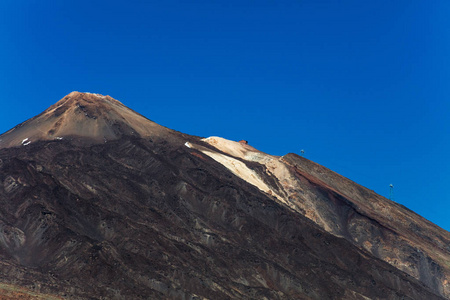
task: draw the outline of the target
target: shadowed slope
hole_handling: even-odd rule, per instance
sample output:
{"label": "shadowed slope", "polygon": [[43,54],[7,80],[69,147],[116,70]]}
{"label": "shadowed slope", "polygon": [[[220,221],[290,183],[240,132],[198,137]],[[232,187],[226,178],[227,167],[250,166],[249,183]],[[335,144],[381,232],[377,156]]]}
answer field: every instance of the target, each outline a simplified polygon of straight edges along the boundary
{"label": "shadowed slope", "polygon": [[[100,298],[165,299],[353,299],[375,298],[392,299],[442,299],[419,281],[352,245],[344,239],[333,236],[297,212],[290,209],[233,174],[220,164],[193,149],[156,139],[151,140],[124,137],[104,144],[85,146],[75,145],[68,141],[39,141],[27,147],[1,149],[0,156],[2,161],[0,180],[9,184],[0,186],[0,260],[9,265],[2,268],[1,280],[30,288],[39,282],[42,292],[78,299]],[[202,143],[192,137],[191,142]]]}

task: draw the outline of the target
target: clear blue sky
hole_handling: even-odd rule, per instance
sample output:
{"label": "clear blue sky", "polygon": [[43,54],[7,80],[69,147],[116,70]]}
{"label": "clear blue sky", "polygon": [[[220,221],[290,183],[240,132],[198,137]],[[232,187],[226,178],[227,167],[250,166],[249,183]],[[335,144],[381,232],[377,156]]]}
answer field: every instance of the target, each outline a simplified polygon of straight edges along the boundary
{"label": "clear blue sky", "polygon": [[305,149],[305,156],[385,196],[389,196],[389,183],[395,184],[395,200],[450,231],[449,154],[450,108],[450,0],[344,1],[213,1],[91,1],[1,0],[0,5],[0,35],[2,39],[0,50],[0,132],[4,132],[19,123],[39,113],[71,91],[92,92],[108,94],[160,124],[187,133],[202,136],[216,135],[235,140],[245,139],[258,149],[271,154],[280,155]]}

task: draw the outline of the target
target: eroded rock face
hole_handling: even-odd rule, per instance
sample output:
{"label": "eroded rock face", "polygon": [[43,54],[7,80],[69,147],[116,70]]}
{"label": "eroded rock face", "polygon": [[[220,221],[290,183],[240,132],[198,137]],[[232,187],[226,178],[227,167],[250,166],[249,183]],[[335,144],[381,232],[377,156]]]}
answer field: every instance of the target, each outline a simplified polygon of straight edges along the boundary
{"label": "eroded rock face", "polygon": [[[435,291],[387,263],[355,247],[344,239],[336,237],[234,175],[212,159],[191,154],[196,149],[189,149],[181,142],[168,145],[165,141],[127,138],[104,144],[78,148],[68,142],[42,142],[27,148],[0,150],[0,157],[11,157],[13,152],[16,159],[3,165],[1,174],[13,169],[24,178],[33,178],[35,183],[10,194],[3,187],[0,192],[2,222],[9,231],[0,235],[1,261],[10,264],[7,272],[2,274],[2,281],[19,283],[30,289],[28,282],[41,282],[40,291],[75,298],[153,298],[194,299],[198,297],[212,299],[361,299],[361,297],[395,299],[406,297],[414,299],[442,299]],[[41,173],[36,170],[35,165],[42,165]]]}
{"label": "eroded rock face", "polygon": [[[323,220],[327,220],[335,235],[342,236],[355,245],[425,283],[429,287],[445,297],[450,298],[450,287],[449,283],[450,273],[450,233],[437,226],[399,204],[388,200],[365,188],[323,167],[294,154],[290,154],[282,158],[296,170],[306,186],[313,184],[317,187],[315,194],[315,203],[333,203],[327,208],[321,207],[320,212],[324,215]],[[330,220],[339,226],[332,227]],[[334,215],[327,219],[326,215]],[[315,190],[308,187],[311,192]]]}
{"label": "eroded rock face", "polygon": [[25,235],[23,231],[15,227],[0,223],[0,244],[3,248],[10,249],[12,253],[13,252],[17,251],[19,249],[24,246],[25,240]]}
{"label": "eroded rock face", "polygon": [[[245,143],[224,142],[217,139],[206,140],[170,131],[133,135],[123,131],[112,140],[83,142],[63,136],[59,139],[34,139],[26,146],[0,148],[0,282],[22,287],[36,295],[42,293],[73,299],[365,299],[445,299],[448,269],[447,233],[401,207],[395,212],[390,204],[360,187],[295,156],[273,157],[258,151]],[[84,105],[80,112],[97,121],[108,115],[101,106]],[[63,116],[74,106],[56,111],[64,102],[48,110]],[[383,204],[390,210],[391,215],[383,214]],[[148,120],[140,124],[144,133]],[[135,124],[129,127],[136,133]],[[133,124],[125,119],[124,124]]]}
{"label": "eroded rock face", "polygon": [[[325,168],[295,154],[289,154],[282,157],[276,157],[261,152],[248,145],[227,140],[217,137],[211,137],[203,140],[218,150],[216,153],[200,144],[190,144],[190,148],[196,149],[216,160],[236,175],[269,195],[275,195],[278,202],[287,206],[305,216],[333,235],[344,238],[360,249],[367,251],[419,280],[443,296],[450,297],[450,286],[448,282],[450,277],[449,255],[450,234],[404,207],[381,196]],[[253,167],[255,162],[266,168],[261,170]]]}
{"label": "eroded rock face", "polygon": [[3,187],[6,193],[10,193],[17,189],[19,186],[19,185],[15,178],[11,176],[7,176],[4,180],[3,183]]}

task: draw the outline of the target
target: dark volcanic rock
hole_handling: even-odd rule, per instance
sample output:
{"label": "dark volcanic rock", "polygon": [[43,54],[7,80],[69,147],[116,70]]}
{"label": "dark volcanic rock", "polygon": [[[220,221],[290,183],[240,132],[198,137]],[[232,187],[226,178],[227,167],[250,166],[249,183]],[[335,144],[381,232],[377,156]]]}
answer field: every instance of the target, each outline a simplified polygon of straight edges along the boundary
{"label": "dark volcanic rock", "polygon": [[[422,227],[423,220],[411,213],[411,219],[418,220],[417,226],[409,227],[419,242],[394,242],[395,237],[403,238],[402,231],[370,211],[348,195],[348,186],[332,185],[295,157],[284,157],[288,172],[298,172],[296,179],[300,182],[295,193],[269,165],[243,159],[198,138],[171,131],[162,127],[154,134],[129,135],[122,133],[100,143],[81,143],[75,139],[37,139],[26,146],[0,148],[0,282],[28,289],[35,294],[45,293],[73,299],[339,299],[445,299],[444,284],[448,268],[424,250],[415,254],[416,249],[435,249],[435,235],[440,234],[443,242],[448,235],[446,231]],[[250,183],[244,175],[238,176],[223,159],[223,154],[244,172],[247,167],[260,177],[260,182]],[[398,264],[387,262],[389,246],[398,248]],[[307,212],[312,194],[318,199],[314,214]],[[400,262],[420,270],[416,276],[400,266]],[[440,249],[439,256],[448,259],[448,249]],[[332,227],[332,220],[346,225]],[[244,143],[240,145],[249,151],[255,150]],[[316,222],[312,215],[327,219]],[[378,246],[366,248],[366,241]],[[125,121],[122,125],[134,128]]]}

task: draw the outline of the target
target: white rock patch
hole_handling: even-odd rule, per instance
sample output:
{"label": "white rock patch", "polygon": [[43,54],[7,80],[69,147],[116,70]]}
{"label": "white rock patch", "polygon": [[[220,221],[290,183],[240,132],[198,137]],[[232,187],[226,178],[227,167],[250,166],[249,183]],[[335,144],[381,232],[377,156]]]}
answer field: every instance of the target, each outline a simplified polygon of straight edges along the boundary
{"label": "white rock patch", "polygon": [[286,202],[284,198],[279,195],[268,186],[257,174],[257,173],[247,167],[245,163],[229,156],[223,154],[217,153],[207,150],[199,150],[203,153],[209,156],[224,166],[237,176],[251,184],[257,187],[262,191],[269,194],[273,195],[282,202]]}

